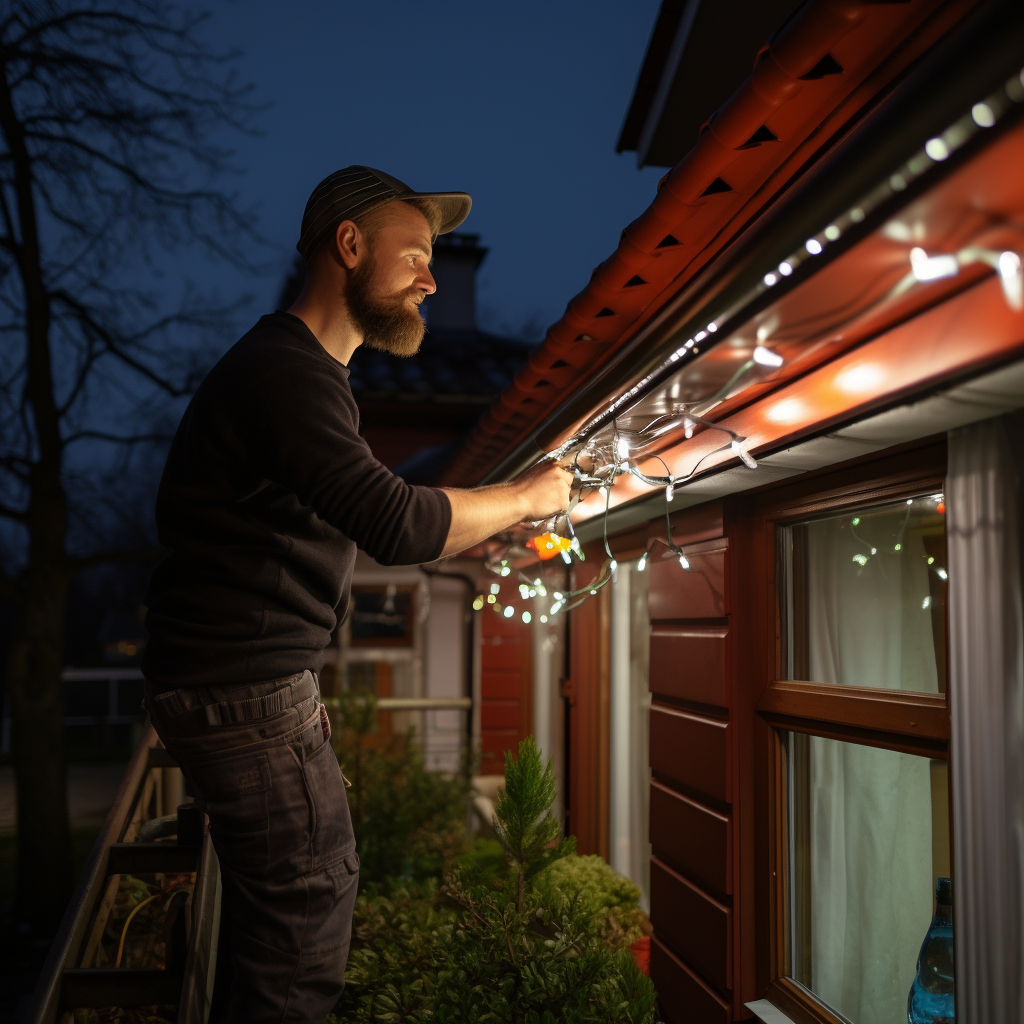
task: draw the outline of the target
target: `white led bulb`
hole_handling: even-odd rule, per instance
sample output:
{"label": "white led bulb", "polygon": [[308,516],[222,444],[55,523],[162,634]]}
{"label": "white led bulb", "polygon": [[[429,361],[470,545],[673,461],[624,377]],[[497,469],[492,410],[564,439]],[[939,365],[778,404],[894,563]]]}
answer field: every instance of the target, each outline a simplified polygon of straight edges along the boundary
{"label": "white led bulb", "polygon": [[783,357],[766,346],[758,345],[754,349],[752,357],[754,361],[760,365],[771,367],[778,367],[782,365],[784,361]]}

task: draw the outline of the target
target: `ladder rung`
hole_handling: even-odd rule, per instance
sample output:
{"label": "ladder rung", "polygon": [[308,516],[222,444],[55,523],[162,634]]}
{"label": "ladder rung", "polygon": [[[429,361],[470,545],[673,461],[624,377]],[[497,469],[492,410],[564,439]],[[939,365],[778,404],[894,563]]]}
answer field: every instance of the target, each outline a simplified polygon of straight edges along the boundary
{"label": "ladder rung", "polygon": [[173,872],[196,871],[201,847],[182,845],[172,842],[134,842],[110,844],[109,853],[108,874],[134,874],[160,872]]}
{"label": "ladder rung", "polygon": [[178,974],[155,969],[103,968],[69,968],[62,971],[61,1004],[65,1010],[114,1006],[127,1008],[136,1006],[178,1004],[183,978]]}

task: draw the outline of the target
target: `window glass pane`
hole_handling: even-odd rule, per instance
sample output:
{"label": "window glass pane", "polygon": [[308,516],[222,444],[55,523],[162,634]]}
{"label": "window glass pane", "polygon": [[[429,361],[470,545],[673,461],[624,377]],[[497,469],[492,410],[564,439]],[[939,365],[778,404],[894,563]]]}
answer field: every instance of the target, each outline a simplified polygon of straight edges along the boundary
{"label": "window glass pane", "polygon": [[915,1013],[923,1006],[930,1015],[910,1016],[913,1022],[952,1020],[952,949],[951,912],[936,905],[934,898],[940,878],[944,901],[949,902],[950,872],[946,762],[814,736],[788,734],[790,971],[792,978],[854,1024],[887,1024],[907,1020],[913,987]]}
{"label": "window glass pane", "polygon": [[818,518],[784,528],[781,536],[787,594],[784,604],[788,678],[832,684],[926,692],[944,692],[946,673],[946,603],[947,583],[944,502],[940,493],[845,512],[841,515]]}

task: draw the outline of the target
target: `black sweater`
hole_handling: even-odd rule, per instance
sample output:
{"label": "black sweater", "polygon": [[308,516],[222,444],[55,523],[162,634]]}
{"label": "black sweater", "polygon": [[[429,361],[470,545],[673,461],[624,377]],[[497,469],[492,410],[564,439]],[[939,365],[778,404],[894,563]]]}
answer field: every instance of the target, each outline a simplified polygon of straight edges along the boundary
{"label": "black sweater", "polygon": [[348,383],[348,369],[328,354],[300,319],[281,312],[266,316],[224,355],[201,384],[182,419],[169,453],[156,502],[160,541],[172,551],[154,573],[147,593],[149,641],[143,664],[144,675],[161,689],[216,683],[264,681],[323,666],[323,651],[347,605],[357,545],[382,564],[412,564],[439,558],[450,526],[451,506],[443,490],[408,485],[376,460],[358,432],[358,411]]}

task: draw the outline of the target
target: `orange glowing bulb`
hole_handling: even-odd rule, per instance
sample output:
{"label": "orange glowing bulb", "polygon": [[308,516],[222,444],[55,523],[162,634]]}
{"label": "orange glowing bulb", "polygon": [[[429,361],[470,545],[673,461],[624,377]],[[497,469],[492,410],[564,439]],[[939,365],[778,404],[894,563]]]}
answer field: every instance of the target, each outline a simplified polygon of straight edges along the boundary
{"label": "orange glowing bulb", "polygon": [[571,540],[549,532],[527,539],[526,547],[537,552],[541,560],[547,560],[570,548]]}

